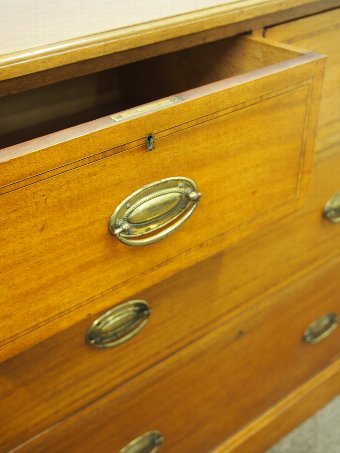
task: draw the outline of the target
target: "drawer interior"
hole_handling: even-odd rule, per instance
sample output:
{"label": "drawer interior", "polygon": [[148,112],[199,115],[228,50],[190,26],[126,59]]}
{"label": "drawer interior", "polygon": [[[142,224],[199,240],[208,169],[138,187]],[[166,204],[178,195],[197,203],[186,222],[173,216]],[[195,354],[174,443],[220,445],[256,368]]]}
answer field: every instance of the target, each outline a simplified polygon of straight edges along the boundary
{"label": "drawer interior", "polygon": [[268,42],[242,36],[225,39],[133,63],[123,66],[34,89],[2,98],[0,105],[0,149],[73,126],[168,96],[202,86],[214,82],[239,75],[296,57],[299,53],[289,49],[274,46]]}

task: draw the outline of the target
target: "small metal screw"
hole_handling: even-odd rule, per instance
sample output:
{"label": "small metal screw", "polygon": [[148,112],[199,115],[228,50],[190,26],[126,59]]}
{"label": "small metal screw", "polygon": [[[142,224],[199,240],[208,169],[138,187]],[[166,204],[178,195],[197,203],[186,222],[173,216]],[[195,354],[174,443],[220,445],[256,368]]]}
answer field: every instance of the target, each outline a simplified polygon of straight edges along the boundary
{"label": "small metal screw", "polygon": [[193,201],[198,201],[200,198],[202,194],[199,192],[198,192],[193,191],[188,194],[189,199]]}
{"label": "small metal screw", "polygon": [[113,233],[115,234],[113,235],[118,235],[122,232],[124,232],[130,234],[131,234],[130,231],[131,227],[127,222],[123,222],[118,225],[118,228],[115,229]]}
{"label": "small metal screw", "polygon": [[313,339],[313,336],[311,335],[306,335],[305,337],[305,341],[306,343],[310,343]]}

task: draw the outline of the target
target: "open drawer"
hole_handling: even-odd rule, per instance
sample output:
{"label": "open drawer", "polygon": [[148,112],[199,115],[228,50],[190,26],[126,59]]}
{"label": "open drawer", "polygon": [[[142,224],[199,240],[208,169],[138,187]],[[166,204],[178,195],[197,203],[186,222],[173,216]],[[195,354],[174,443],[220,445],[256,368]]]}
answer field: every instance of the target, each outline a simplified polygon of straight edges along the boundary
{"label": "open drawer", "polygon": [[[98,295],[125,287],[124,297],[212,254],[279,217],[297,209],[305,195],[311,170],[324,58],[312,53],[305,53],[260,39],[240,37],[209,44],[122,67],[109,74],[112,85],[112,103],[85,109],[89,117],[110,107],[110,115],[6,148],[1,151],[1,208],[3,222],[0,234],[3,246],[0,269],[5,284],[1,288],[3,326],[0,341],[4,358],[19,351],[84,317]],[[27,109],[34,96],[38,104],[42,93],[59,93],[53,97],[58,106],[49,111],[45,104],[32,130],[36,136],[63,124],[62,105],[76,105],[69,98],[79,95],[68,88],[62,96],[66,81],[56,86],[46,87],[3,100],[20,108],[20,98]],[[129,238],[149,245],[145,247],[128,246]],[[117,106],[129,108],[119,113],[113,113]],[[73,121],[85,116],[79,112],[73,114]],[[46,125],[40,118],[50,115]],[[18,121],[17,138],[21,134]],[[81,80],[70,83],[82,84]]]}

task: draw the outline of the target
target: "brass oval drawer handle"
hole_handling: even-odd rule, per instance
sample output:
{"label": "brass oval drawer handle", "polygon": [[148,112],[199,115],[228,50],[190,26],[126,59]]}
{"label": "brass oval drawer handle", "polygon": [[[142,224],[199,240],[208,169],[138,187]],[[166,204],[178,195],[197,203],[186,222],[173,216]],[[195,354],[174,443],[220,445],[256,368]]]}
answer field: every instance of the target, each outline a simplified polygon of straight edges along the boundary
{"label": "brass oval drawer handle", "polygon": [[320,342],[329,336],[336,329],[338,322],[336,313],[331,312],[322,316],[322,317],[312,322],[308,327],[304,333],[304,342],[314,344]]}
{"label": "brass oval drawer handle", "polygon": [[152,431],[146,433],[130,442],[130,443],[121,449],[119,453],[155,453],[160,447],[164,440],[162,434],[158,431]]}
{"label": "brass oval drawer handle", "polygon": [[324,207],[324,217],[328,219],[330,222],[335,223],[340,223],[340,193],[338,193],[328,200]]}
{"label": "brass oval drawer handle", "polygon": [[135,246],[143,246],[157,242],[168,236],[183,224],[191,215],[196,207],[201,195],[197,190],[195,182],[190,179],[183,177],[172,177],[152,183],[141,188],[133,193],[119,204],[111,216],[109,223],[109,231],[119,240],[125,244]]}
{"label": "brass oval drawer handle", "polygon": [[88,330],[86,336],[86,341],[91,345],[104,348],[110,348],[115,347],[127,341],[139,333],[146,324],[150,315],[151,311],[147,302],[143,300],[133,300],[119,305],[108,311],[94,321],[90,328]]}

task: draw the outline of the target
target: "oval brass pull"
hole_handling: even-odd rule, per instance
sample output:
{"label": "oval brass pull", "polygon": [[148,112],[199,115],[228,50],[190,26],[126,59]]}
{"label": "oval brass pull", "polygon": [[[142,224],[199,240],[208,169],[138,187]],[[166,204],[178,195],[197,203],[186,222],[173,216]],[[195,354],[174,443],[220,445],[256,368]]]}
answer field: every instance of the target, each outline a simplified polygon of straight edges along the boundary
{"label": "oval brass pull", "polygon": [[329,200],[328,200],[324,207],[324,215],[330,222],[335,223],[340,223],[340,193],[339,193],[335,195]]}
{"label": "oval brass pull", "polygon": [[151,311],[147,302],[143,300],[133,300],[119,305],[108,311],[94,321],[92,325],[87,332],[86,337],[87,342],[94,346],[105,348],[110,348],[115,347],[127,341],[136,335],[146,324],[150,315]]}
{"label": "oval brass pull", "polygon": [[337,317],[336,313],[329,313],[316,320],[311,323],[304,333],[304,342],[314,344],[320,342],[326,338],[336,329],[338,321],[337,322]]}
{"label": "oval brass pull", "polygon": [[163,438],[162,434],[158,431],[151,431],[153,432],[148,432],[130,442],[130,443],[121,449],[119,453],[155,453],[160,447],[163,442]]}
{"label": "oval brass pull", "polygon": [[168,236],[185,222],[191,215],[196,207],[201,195],[197,190],[196,185],[193,180],[183,177],[172,177],[155,182],[145,186],[133,193],[119,204],[111,216],[109,223],[109,229],[112,235],[125,244],[135,246],[143,246],[157,242]]}

